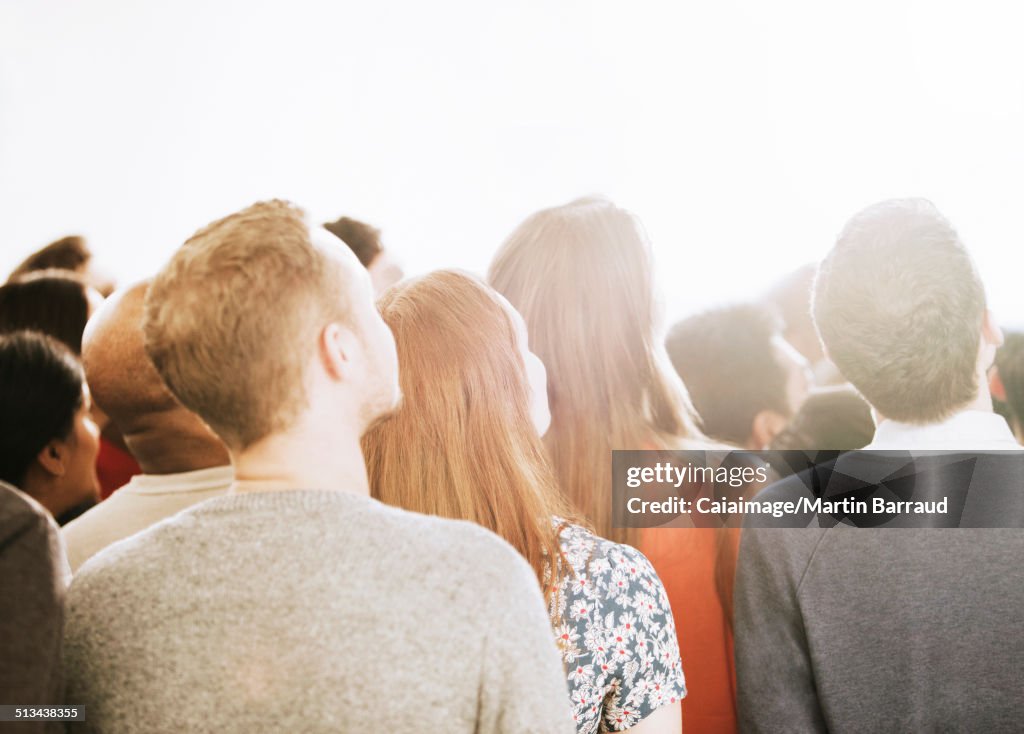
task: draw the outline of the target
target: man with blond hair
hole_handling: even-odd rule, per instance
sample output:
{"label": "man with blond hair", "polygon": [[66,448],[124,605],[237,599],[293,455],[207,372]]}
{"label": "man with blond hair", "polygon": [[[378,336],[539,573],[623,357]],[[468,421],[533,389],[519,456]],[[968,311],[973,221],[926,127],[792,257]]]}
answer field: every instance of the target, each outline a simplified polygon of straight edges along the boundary
{"label": "man with blond hair", "polygon": [[528,564],[498,537],[473,525],[416,515],[371,500],[359,439],[366,429],[394,409],[400,396],[394,338],[373,306],[369,277],[349,250],[322,228],[311,228],[301,212],[285,202],[262,202],[213,223],[187,241],[153,282],[147,295],[144,325],[147,351],[172,393],[220,436],[231,454],[237,477],[227,496],[199,504],[98,554],[78,574],[69,593],[66,651],[68,700],[85,705],[90,731],[319,731],[572,732],[568,701],[540,590]]}
{"label": "man with blond hair", "polygon": [[[878,518],[859,511],[818,519],[807,527],[745,529],[739,557],[735,598],[735,631],[739,713],[742,729],[749,732],[1018,731],[1024,720],[1019,670],[1024,651],[1024,505],[1021,451],[1004,420],[994,413],[985,376],[1003,336],[987,308],[982,282],[957,232],[929,201],[907,199],[881,202],[854,215],[818,269],[813,304],[815,322],[827,354],[873,408],[877,425],[870,452],[848,454],[817,475],[835,500],[845,495],[835,485],[868,500],[944,498],[958,512]],[[764,490],[757,499],[795,501],[807,496],[803,479],[791,479]]]}

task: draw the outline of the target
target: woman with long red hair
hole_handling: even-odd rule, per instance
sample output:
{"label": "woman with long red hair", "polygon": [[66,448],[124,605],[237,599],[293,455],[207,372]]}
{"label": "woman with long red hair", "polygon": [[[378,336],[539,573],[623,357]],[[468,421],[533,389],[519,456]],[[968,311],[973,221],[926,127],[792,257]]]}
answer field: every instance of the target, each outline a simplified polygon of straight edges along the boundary
{"label": "woman with long red hair", "polygon": [[666,354],[657,301],[651,247],[639,219],[605,199],[588,198],[535,213],[516,228],[496,254],[489,271],[489,282],[521,313],[529,328],[530,346],[547,366],[551,426],[544,439],[563,496],[604,536],[637,546],[651,561],[664,582],[677,617],[680,645],[692,691],[683,706],[683,723],[688,734],[736,732],[735,679],[732,648],[731,597],[739,531],[696,528],[674,529],[617,529],[612,527],[611,450],[697,449],[712,448],[699,429],[689,399]]}
{"label": "woman with long red hair", "polygon": [[633,548],[604,540],[572,521],[549,466],[540,437],[548,423],[544,366],[530,350],[523,320],[506,301],[477,278],[460,272],[441,271],[397,285],[382,296],[378,307],[396,338],[404,403],[395,415],[369,432],[362,441],[373,495],[382,501],[415,511],[475,522],[502,536],[532,564],[548,600],[556,641],[565,662],[568,688],[578,731],[678,732],[685,687],[674,623],[661,582],[645,557]]}

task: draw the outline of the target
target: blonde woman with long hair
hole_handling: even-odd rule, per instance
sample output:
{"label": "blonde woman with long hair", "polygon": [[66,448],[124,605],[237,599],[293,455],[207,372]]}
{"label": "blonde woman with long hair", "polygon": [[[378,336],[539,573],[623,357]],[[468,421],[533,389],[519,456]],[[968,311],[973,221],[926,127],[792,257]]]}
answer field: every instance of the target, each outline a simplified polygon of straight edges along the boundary
{"label": "blonde woman with long hair", "polygon": [[663,580],[679,622],[679,638],[689,680],[698,682],[682,707],[686,732],[735,732],[735,674],[732,661],[731,602],[738,532],[700,529],[617,529],[612,527],[611,452],[615,449],[700,449],[713,447],[700,431],[686,391],[668,359],[660,319],[651,247],[637,216],[601,198],[585,198],[533,214],[517,227],[497,252],[487,279],[522,315],[529,329],[530,347],[547,366],[551,425],[544,439],[563,496],[591,523],[598,534],[637,546],[649,558]]}
{"label": "blonde woman with long hair", "polygon": [[488,281],[520,311],[529,327],[532,348],[546,364],[552,420],[545,442],[560,484],[570,502],[605,536],[633,540],[611,526],[610,449],[683,449],[688,439],[700,438],[685,389],[669,362],[657,324],[658,320],[650,247],[636,217],[605,200],[590,198],[533,214],[514,231],[492,260]]}
{"label": "blonde woman with long hair", "polygon": [[606,541],[571,520],[546,458],[540,436],[548,424],[544,365],[529,351],[524,321],[504,299],[472,275],[443,270],[396,286],[382,296],[378,309],[394,333],[399,356],[403,402],[399,412],[364,436],[363,445],[373,495],[382,501],[414,511],[476,522],[503,537],[531,563],[548,600],[555,639],[565,662],[568,690],[578,733],[630,730],[642,734],[678,731],[685,686],[673,619],[663,587],[649,562],[636,549]]}

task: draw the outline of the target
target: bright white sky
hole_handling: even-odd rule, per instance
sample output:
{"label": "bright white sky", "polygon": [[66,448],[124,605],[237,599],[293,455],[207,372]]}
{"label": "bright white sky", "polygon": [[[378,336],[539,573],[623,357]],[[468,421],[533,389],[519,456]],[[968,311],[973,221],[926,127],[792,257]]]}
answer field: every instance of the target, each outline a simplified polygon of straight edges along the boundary
{"label": "bright white sky", "polygon": [[260,198],[292,198],[322,220],[349,213],[383,228],[386,242],[413,273],[449,265],[482,271],[502,239],[531,210],[601,192],[640,214],[653,239],[670,316],[758,292],[775,277],[824,253],[848,216],[864,205],[889,196],[927,195],[954,221],[978,260],[994,306],[1004,322],[1024,323],[1024,50],[1020,2],[897,0],[826,3],[815,0],[680,2],[633,0],[288,2],[3,0],[0,20],[0,272],[62,233],[84,232],[106,268],[125,280],[150,274],[198,226]]}

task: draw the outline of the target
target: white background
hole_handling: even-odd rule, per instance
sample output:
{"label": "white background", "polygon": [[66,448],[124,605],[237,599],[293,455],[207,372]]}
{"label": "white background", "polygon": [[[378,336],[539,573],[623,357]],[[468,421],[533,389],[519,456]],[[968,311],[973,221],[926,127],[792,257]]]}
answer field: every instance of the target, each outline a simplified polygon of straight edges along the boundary
{"label": "white background", "polygon": [[499,242],[531,210],[602,192],[641,215],[653,239],[670,316],[759,293],[774,277],[823,254],[848,216],[864,205],[894,195],[927,195],[952,219],[979,261],[993,304],[1004,322],[1024,323],[1024,146],[1024,49],[1019,3],[894,0],[842,3],[742,0],[706,2],[576,1],[279,2],[3,0],[0,11],[0,272],[60,234],[84,232],[105,267],[124,280],[150,274],[196,228],[256,199],[276,196],[294,199],[322,220],[349,213],[383,228],[386,242],[413,273],[447,265],[483,271]]}

